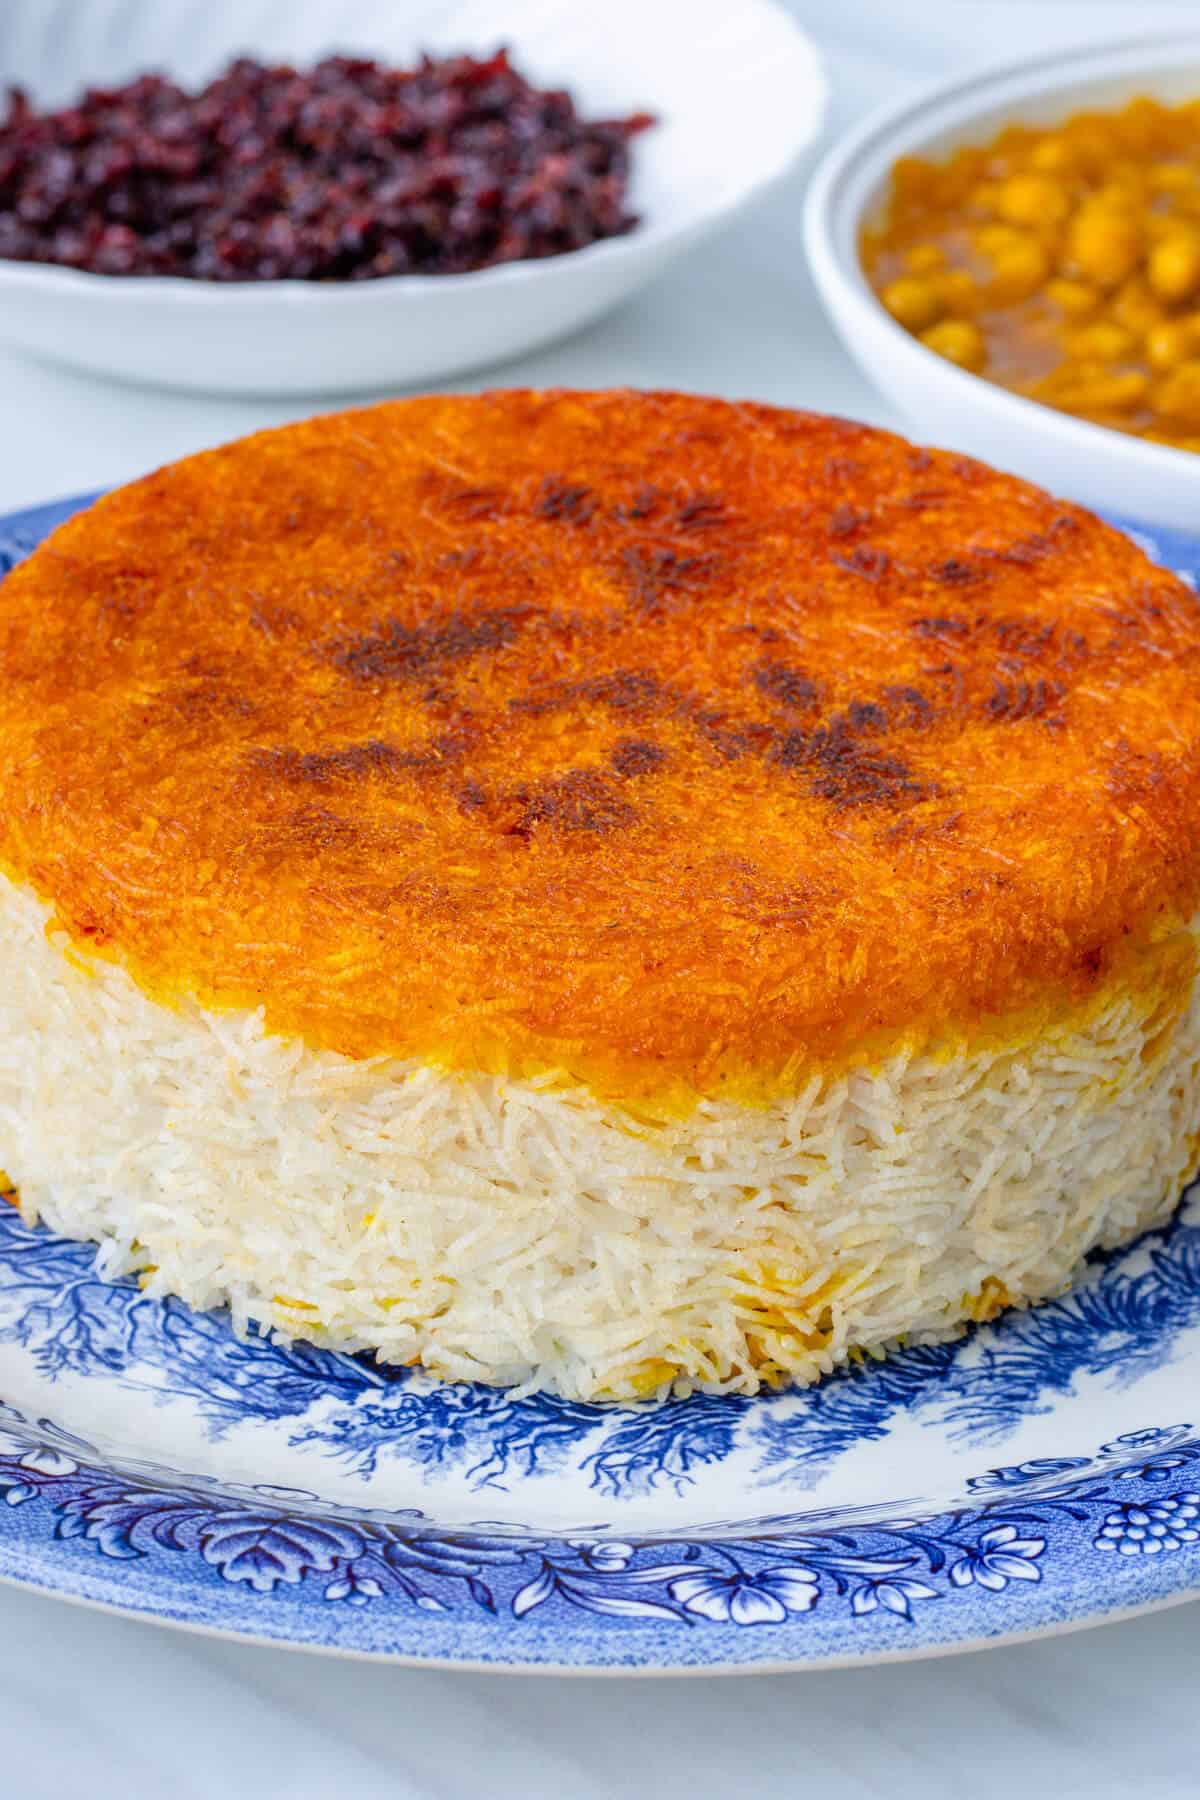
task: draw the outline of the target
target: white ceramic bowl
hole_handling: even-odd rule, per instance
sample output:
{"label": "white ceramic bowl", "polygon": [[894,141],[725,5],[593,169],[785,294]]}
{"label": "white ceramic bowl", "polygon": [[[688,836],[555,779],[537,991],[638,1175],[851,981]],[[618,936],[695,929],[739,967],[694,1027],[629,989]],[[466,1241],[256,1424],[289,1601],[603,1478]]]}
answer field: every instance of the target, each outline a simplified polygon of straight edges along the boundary
{"label": "white ceramic bowl", "polygon": [[806,248],[815,280],[843,342],[862,368],[912,421],[919,437],[965,450],[1079,500],[1151,521],[1195,530],[1200,516],[1200,455],[1151,444],[1069,417],[957,369],[924,347],[894,322],[874,296],[862,272],[857,249],[860,226],[882,204],[895,159],[909,153],[942,158],[964,143],[986,143],[1007,123],[1054,124],[1080,109],[1114,109],[1141,92],[1175,103],[1200,96],[1200,35],[1147,38],[1026,61],[947,84],[875,115],[827,155],[813,177],[806,202]]}
{"label": "white ceramic bowl", "polygon": [[421,49],[487,51],[506,43],[519,67],[540,83],[570,86],[584,110],[596,116],[649,108],[661,123],[635,142],[633,204],[644,221],[632,233],[563,256],[455,276],[403,276],[345,285],[287,281],[234,285],[169,278],[116,277],[0,260],[0,336],[35,353],[108,374],[181,388],[278,394],[333,392],[417,383],[509,357],[580,327],[623,299],[791,166],[821,124],[825,87],[811,43],[769,0],[505,0],[226,0],[22,0],[0,4],[0,83],[21,82],[42,103],[63,104],[85,85],[115,83],[147,68],[163,69],[188,83],[204,79],[240,51],[307,64],[331,50],[356,50],[403,64]]}

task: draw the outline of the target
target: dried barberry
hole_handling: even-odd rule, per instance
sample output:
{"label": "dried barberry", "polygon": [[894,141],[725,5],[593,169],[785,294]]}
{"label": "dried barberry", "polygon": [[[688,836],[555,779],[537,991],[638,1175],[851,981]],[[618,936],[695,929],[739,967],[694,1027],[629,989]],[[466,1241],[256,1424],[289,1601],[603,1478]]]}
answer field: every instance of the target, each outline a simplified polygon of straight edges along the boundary
{"label": "dried barberry", "polygon": [[119,88],[88,90],[74,106],[40,114],[21,90],[12,90],[0,131],[0,258],[59,264],[102,274],[180,276],[213,281],[360,280],[403,273],[454,274],[515,260],[558,255],[628,231],[638,222],[627,204],[630,138],[653,122],[646,113],[615,120],[582,120],[567,90],[539,90],[518,73],[504,51],[484,59],[423,57],[413,69],[389,68],[364,57],[330,56],[307,72],[240,57],[204,89],[190,94],[160,74],[146,74]]}

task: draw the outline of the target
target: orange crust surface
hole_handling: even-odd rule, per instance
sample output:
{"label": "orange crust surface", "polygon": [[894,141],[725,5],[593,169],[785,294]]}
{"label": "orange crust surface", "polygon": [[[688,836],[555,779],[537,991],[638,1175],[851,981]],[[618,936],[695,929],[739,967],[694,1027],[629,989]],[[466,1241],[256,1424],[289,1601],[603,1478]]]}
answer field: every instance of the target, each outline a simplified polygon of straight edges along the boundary
{"label": "orange crust surface", "polygon": [[291,425],[180,462],[112,494],[59,529],[0,589],[0,862],[47,898],[78,949],[120,959],[156,1000],[264,1008],[269,1029],[358,1057],[390,1051],[471,1069],[564,1070],[624,1096],[785,1090],[813,1069],[906,1043],[973,1035],[1036,1009],[1088,1003],[1118,972],[1123,945],[1161,938],[1196,908],[1200,875],[1200,608],[1189,589],[1088,513],[969,460],[837,419],[670,394],[501,392],[405,401]]}

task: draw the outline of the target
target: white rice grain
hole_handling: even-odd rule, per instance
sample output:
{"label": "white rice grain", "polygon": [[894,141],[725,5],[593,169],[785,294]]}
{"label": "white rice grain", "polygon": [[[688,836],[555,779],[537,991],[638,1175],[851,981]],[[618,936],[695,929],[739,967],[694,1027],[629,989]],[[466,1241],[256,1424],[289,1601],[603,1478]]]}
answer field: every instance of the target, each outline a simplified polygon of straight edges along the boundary
{"label": "white rice grain", "polygon": [[234,1319],[444,1374],[595,1399],[694,1389],[753,1393],[765,1379],[812,1381],[858,1349],[942,1338],[975,1313],[1060,1292],[1092,1249],[1121,1243],[1165,1218],[1195,1166],[1200,1107],[1200,1010],[1194,993],[1165,1033],[1155,984],[1116,991],[1096,1010],[1015,1048],[895,1055],[874,1069],[808,1079],[800,1092],[759,1108],[705,1099],[686,1117],[647,1127],[578,1085],[455,1074],[392,1057],[355,1061],[266,1035],[259,1014],[157,1005],[115,964],[78,968],[47,928],[48,909],[27,890],[0,878],[0,1160],[18,1185],[23,1212],[68,1236],[97,1241],[105,1273],[139,1268],[150,1292],[177,1295],[198,1309],[229,1305]]}

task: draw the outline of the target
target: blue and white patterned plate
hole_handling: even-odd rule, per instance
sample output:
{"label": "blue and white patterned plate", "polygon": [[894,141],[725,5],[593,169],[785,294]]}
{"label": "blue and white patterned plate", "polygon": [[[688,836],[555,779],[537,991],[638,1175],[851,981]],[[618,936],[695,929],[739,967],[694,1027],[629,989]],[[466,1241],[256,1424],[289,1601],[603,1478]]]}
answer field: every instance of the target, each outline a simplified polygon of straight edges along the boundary
{"label": "blue and white patterned plate", "polygon": [[[796,1667],[943,1651],[1088,1623],[1200,1593],[1200,1190],[1169,1230],[1108,1261],[1062,1302],[1000,1320],[954,1345],[905,1352],[800,1393],[759,1399],[707,1398],[618,1409],[435,1382],[315,1349],[235,1339],[227,1322],[101,1279],[88,1249],[27,1228],[0,1206],[0,1578],[148,1618],[319,1650],[468,1666],[632,1672]],[[75,500],[0,520],[0,574],[85,501]],[[1181,572],[1200,569],[1200,541],[1157,534],[1142,545]]]}

